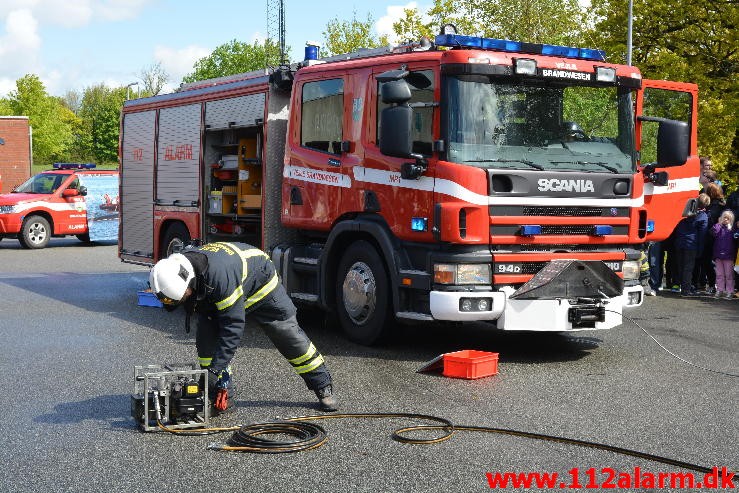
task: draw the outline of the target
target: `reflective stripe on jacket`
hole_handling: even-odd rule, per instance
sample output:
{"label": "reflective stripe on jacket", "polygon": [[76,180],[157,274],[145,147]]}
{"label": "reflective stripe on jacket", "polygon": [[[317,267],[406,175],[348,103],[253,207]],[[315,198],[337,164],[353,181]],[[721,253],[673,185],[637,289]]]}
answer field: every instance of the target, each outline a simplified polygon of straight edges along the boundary
{"label": "reflective stripe on jacket", "polygon": [[198,304],[198,311],[205,312],[216,320],[220,328],[218,350],[214,355],[210,366],[217,371],[226,367],[233,357],[243,334],[246,312],[251,311],[278,286],[279,280],[274,266],[266,253],[255,247],[244,243],[230,242],[215,242],[200,247],[196,251],[205,255],[208,260],[207,268],[201,276],[206,288],[206,299]]}

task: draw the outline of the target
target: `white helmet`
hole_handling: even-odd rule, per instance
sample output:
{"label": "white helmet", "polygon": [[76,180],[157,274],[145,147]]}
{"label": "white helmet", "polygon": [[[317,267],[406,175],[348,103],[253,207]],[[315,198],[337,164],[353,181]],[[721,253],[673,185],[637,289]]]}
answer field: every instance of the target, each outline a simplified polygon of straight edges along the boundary
{"label": "white helmet", "polygon": [[186,291],[195,276],[194,269],[190,261],[183,254],[175,253],[161,260],[154,265],[150,272],[149,283],[152,291],[163,304],[165,308],[175,309],[183,300]]}

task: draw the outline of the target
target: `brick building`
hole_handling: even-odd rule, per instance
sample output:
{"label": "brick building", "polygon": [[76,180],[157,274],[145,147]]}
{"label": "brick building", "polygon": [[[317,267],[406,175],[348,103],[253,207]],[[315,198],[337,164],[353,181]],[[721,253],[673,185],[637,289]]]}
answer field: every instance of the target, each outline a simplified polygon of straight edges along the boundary
{"label": "brick building", "polygon": [[28,117],[22,116],[0,116],[0,193],[8,193],[16,186],[22,183],[30,177],[31,171],[31,131]]}

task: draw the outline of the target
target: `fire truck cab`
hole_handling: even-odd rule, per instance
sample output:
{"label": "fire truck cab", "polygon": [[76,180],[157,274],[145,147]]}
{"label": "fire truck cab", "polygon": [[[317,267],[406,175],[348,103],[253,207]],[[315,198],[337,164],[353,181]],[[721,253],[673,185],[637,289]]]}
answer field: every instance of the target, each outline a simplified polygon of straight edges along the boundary
{"label": "fire truck cab", "polygon": [[80,183],[80,177],[106,175],[117,176],[118,172],[111,170],[95,170],[95,163],[54,163],[52,170],[45,171],[31,177],[8,194],[0,195],[0,238],[16,237],[24,248],[33,249],[45,248],[52,237],[74,235],[81,241],[90,242],[86,197],[88,189]]}

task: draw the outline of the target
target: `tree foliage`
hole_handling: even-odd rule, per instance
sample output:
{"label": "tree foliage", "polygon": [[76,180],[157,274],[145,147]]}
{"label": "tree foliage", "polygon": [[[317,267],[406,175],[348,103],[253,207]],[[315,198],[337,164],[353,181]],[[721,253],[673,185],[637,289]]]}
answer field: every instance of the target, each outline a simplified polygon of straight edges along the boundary
{"label": "tree foliage", "polygon": [[183,78],[184,83],[232,75],[280,65],[281,59],[279,45],[270,39],[261,42],[255,41],[251,44],[238,41],[235,39],[217,47],[210,55],[197,61],[194,66],[194,71]]}
{"label": "tree foliage", "polygon": [[160,93],[169,79],[169,76],[163,68],[160,61],[141,70],[139,76],[143,83],[143,93],[148,96],[154,96]]}
{"label": "tree foliage", "polygon": [[347,21],[342,21],[336,18],[329,21],[323,34],[324,39],[323,56],[330,56],[343,53],[349,53],[364,48],[375,48],[389,44],[387,37],[375,35],[373,31],[374,23],[373,17],[369,13],[364,21],[357,19],[356,12],[354,12],[352,19]]}
{"label": "tree foliage", "polygon": [[[640,68],[645,78],[695,82],[699,87],[699,153],[710,156],[722,179],[735,185],[739,168],[738,146],[739,108],[739,43],[737,39],[737,24],[739,20],[739,3],[731,0],[634,0],[633,43],[632,63]],[[605,48],[614,63],[624,63],[626,51],[627,11],[622,0],[592,0],[592,7],[597,21],[589,36]]]}
{"label": "tree foliage", "polygon": [[119,135],[119,121],[121,108],[126,97],[126,88],[122,87],[110,89],[102,83],[85,89],[80,106],[79,115],[82,121],[81,130],[79,137],[79,148],[99,163],[116,162],[117,158]]}
{"label": "tree foliage", "polygon": [[577,0],[500,0],[492,2],[477,0],[434,0],[433,6],[422,15],[417,8],[406,9],[403,17],[393,25],[394,30],[401,40],[417,39],[421,36],[431,37],[439,32],[442,25],[449,23],[456,25],[458,33],[531,42],[576,45],[581,41],[582,27],[586,20],[585,12],[580,8]]}
{"label": "tree foliage", "polygon": [[71,124],[74,120],[74,114],[62,104],[60,100],[49,95],[38,76],[30,74],[16,80],[16,90],[11,91],[4,105],[12,115],[21,115],[29,117],[29,123],[33,129],[33,157],[35,163],[47,165],[54,161],[64,159],[73,140],[73,136]]}

